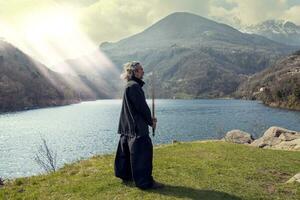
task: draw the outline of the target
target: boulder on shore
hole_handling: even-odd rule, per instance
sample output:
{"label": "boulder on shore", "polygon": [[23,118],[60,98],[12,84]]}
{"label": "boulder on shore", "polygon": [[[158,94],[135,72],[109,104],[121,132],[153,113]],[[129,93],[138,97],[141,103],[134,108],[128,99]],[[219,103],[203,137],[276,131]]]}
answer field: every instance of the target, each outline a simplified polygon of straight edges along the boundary
{"label": "boulder on shore", "polygon": [[286,129],[280,127],[272,126],[265,132],[263,136],[255,140],[249,145],[254,146],[261,148],[283,149],[286,150],[300,150],[300,132],[298,132]]}
{"label": "boulder on shore", "polygon": [[227,132],[224,138],[223,139],[224,141],[236,143],[241,144],[249,144],[254,140],[252,135],[246,132],[239,130],[232,130],[228,132]]}

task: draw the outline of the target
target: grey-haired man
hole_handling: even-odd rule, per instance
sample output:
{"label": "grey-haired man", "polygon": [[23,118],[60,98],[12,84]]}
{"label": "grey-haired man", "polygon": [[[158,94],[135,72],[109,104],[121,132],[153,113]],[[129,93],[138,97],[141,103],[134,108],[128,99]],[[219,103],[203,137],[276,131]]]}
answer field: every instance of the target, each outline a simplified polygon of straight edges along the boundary
{"label": "grey-haired man", "polygon": [[153,147],[151,139],[149,135],[149,130],[148,126],[156,127],[157,120],[151,117],[151,113],[146,101],[142,88],[145,83],[142,81],[144,73],[142,65],[138,62],[133,62],[125,63],[124,68],[123,78],[127,80],[126,86],[124,91],[123,100],[118,129],[118,133],[121,134],[115,159],[115,173],[116,177],[121,178],[123,182],[134,181],[136,186],[141,189],[160,188],[164,185],[153,180],[152,173]]}

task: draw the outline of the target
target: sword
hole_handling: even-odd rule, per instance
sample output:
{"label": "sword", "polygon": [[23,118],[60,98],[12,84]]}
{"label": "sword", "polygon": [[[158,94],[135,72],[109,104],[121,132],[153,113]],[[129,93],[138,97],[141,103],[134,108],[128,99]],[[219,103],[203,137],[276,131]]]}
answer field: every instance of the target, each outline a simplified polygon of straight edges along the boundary
{"label": "sword", "polygon": [[[156,118],[155,117],[155,95],[154,80],[154,72],[152,72],[152,119]],[[152,134],[154,138],[155,135],[155,129],[156,128],[152,127]]]}

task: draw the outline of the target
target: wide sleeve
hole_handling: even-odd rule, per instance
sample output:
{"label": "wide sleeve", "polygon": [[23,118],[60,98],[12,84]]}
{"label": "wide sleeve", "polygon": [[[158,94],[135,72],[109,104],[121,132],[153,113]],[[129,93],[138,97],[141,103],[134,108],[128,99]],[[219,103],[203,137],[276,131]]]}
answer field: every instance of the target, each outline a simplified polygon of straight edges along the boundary
{"label": "wide sleeve", "polygon": [[139,85],[135,84],[128,88],[128,96],[130,100],[133,104],[133,106],[136,110],[139,114],[140,113],[143,118],[147,123],[150,126],[152,126],[153,122],[152,121],[151,112],[146,101],[144,93]]}

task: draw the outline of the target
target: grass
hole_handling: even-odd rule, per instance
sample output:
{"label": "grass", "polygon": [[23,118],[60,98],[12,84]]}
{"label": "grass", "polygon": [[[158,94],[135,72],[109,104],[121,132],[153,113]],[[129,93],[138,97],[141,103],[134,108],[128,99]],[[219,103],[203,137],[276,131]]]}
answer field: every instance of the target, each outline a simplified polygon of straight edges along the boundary
{"label": "grass", "polygon": [[129,185],[123,185],[120,180],[114,177],[113,168],[114,155],[97,156],[87,160],[83,160],[76,163],[66,165],[55,173],[12,180],[0,189],[0,199],[67,199],[71,200],[80,199],[141,199],[145,200],[149,199],[210,199],[214,200],[223,199],[300,199],[300,183],[285,184],[287,180],[300,171],[300,152],[261,149],[237,144],[232,144],[220,141],[209,141],[207,142],[195,142],[177,143],[155,147],[154,154],[154,167],[153,174],[156,180],[167,185],[164,189],[143,191],[135,188],[133,184]]}

